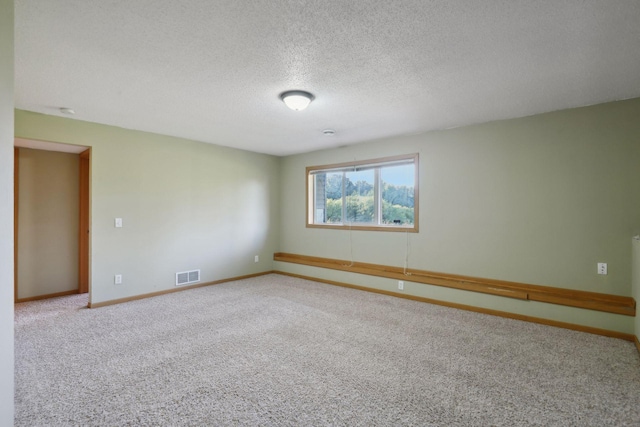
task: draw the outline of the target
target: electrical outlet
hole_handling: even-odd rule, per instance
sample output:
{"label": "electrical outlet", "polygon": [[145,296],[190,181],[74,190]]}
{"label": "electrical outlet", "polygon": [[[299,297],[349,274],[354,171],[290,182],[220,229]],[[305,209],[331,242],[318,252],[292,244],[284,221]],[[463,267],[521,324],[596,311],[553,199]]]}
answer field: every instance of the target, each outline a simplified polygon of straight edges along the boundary
{"label": "electrical outlet", "polygon": [[402,281],[398,281],[398,290],[403,290],[404,288],[404,282]]}
{"label": "electrical outlet", "polygon": [[255,263],[258,263],[259,261],[259,255],[255,255],[254,260]]}
{"label": "electrical outlet", "polygon": [[118,274],[114,276],[114,283],[117,284],[122,284],[122,275],[120,274]]}
{"label": "electrical outlet", "polygon": [[597,271],[599,275],[607,275],[608,273],[608,268],[607,263],[598,263],[597,266]]}

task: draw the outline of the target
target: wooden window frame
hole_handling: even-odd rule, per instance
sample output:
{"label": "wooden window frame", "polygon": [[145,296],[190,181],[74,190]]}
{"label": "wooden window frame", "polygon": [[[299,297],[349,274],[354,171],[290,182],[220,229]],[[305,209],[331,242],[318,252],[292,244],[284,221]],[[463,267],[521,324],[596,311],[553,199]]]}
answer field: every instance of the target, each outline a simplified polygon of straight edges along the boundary
{"label": "wooden window frame", "polygon": [[[312,166],[306,167],[306,228],[372,231],[405,232],[419,233],[419,153],[403,155],[326,165]],[[376,171],[375,174],[374,192],[380,193],[379,182],[379,167],[389,166],[404,161],[414,164],[414,222],[412,226],[398,225],[368,224],[362,225],[358,223],[324,224],[314,222],[314,206],[315,192],[313,174],[319,171],[333,171],[344,170],[351,167],[355,168],[366,166],[371,166]],[[380,218],[382,209],[381,194],[374,198],[376,204],[375,207],[377,213],[374,217]]]}

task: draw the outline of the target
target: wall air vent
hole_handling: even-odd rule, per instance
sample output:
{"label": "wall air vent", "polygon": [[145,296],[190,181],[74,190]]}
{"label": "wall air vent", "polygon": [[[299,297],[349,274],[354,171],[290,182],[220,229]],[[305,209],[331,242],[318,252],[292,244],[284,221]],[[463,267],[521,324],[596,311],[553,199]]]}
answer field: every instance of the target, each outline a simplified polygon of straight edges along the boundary
{"label": "wall air vent", "polygon": [[176,280],[175,285],[180,286],[198,282],[200,281],[200,269],[196,270],[189,271],[176,273]]}

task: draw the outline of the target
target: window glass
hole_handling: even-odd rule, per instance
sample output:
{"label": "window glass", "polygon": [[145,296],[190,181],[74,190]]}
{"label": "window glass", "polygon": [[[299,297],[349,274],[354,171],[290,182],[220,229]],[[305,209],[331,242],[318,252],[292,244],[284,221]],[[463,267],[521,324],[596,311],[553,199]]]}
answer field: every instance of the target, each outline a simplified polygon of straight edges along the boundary
{"label": "window glass", "polygon": [[356,223],[375,223],[374,194],[374,169],[352,172],[345,172],[346,219],[347,222]]}
{"label": "window glass", "polygon": [[400,165],[381,168],[382,204],[382,224],[406,225],[414,223],[414,165]]}
{"label": "window glass", "polygon": [[359,228],[371,230],[400,231],[418,231],[417,220],[417,198],[418,154],[390,158],[307,168],[308,199],[307,218],[307,226],[318,226],[332,228]]}
{"label": "window glass", "polygon": [[315,223],[319,224],[326,223],[333,223],[338,224],[342,222],[342,208],[343,204],[342,189],[343,172],[333,173],[319,173],[314,175],[315,187],[316,191],[314,196],[315,202]]}

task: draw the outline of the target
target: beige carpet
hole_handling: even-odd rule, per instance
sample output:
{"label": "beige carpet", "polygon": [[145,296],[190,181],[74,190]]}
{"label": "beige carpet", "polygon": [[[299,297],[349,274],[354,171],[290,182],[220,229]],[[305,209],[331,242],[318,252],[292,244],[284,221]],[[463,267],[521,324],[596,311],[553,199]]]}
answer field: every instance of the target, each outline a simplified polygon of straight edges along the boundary
{"label": "beige carpet", "polygon": [[350,426],[636,426],[640,425],[640,356],[630,342],[463,311],[275,275],[270,275],[96,309],[85,309],[86,297],[76,296],[16,305],[16,426],[300,426],[323,425]]}

